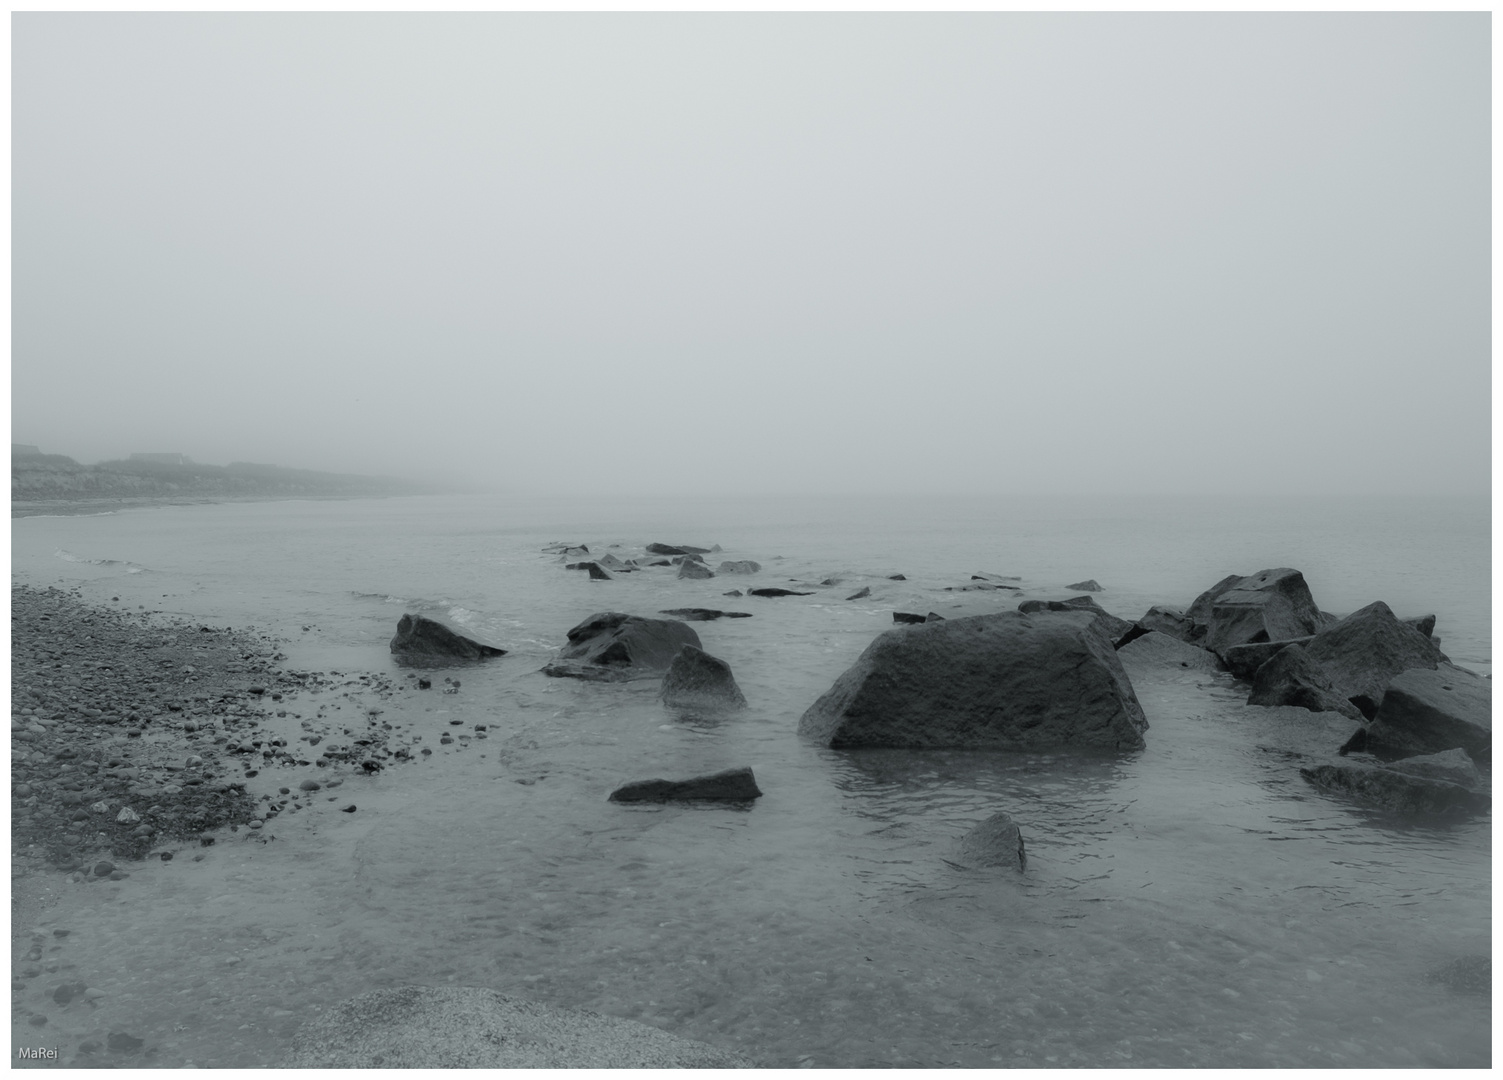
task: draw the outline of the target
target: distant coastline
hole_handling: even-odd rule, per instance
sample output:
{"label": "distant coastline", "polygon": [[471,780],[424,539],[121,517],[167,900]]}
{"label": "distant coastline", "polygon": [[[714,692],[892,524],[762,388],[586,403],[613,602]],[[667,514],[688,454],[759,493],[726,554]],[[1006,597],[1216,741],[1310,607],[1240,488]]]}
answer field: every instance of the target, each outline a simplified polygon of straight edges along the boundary
{"label": "distant coastline", "polygon": [[12,518],[45,514],[90,514],[135,507],[284,499],[329,499],[434,494],[442,490],[438,485],[397,478],[340,474],[247,463],[223,466],[131,460],[85,465],[59,454],[12,454]]}

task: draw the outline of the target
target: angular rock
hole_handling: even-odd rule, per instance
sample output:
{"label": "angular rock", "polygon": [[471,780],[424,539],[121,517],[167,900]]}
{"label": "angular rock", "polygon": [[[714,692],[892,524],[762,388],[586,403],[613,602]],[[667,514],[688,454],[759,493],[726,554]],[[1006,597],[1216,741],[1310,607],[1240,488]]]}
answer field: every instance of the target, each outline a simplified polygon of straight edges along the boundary
{"label": "angular rock", "polygon": [[859,658],[800,719],[799,733],[832,747],[976,748],[1026,751],[1060,749],[1141,750],[1147,723],[1127,676],[1110,643],[1089,612],[1004,612],[892,629],[878,636]]}
{"label": "angular rock", "polygon": [[871,592],[869,587],[864,587],[855,593],[847,597],[847,602],[869,597]]}
{"label": "angular rock", "polygon": [[724,561],[719,564],[718,573],[724,573],[752,574],[761,571],[761,564],[751,560],[740,560],[738,561]]}
{"label": "angular rock", "polygon": [[888,580],[902,581],[907,580],[905,575],[899,573],[897,574],[889,575]]}
{"label": "angular rock", "polygon": [[575,564],[578,569],[587,570],[591,580],[612,580],[611,574],[607,572],[595,561]]}
{"label": "angular rock", "polygon": [[813,592],[801,591],[797,591],[774,587],[762,588],[751,589],[747,591],[748,595],[767,597],[778,597],[794,595],[813,595]]}
{"label": "angular rock", "polygon": [[1442,780],[1472,789],[1477,788],[1482,782],[1481,774],[1465,750],[1457,747],[1442,752],[1408,757],[1386,763],[1382,767],[1420,778]]}
{"label": "angular rock", "polygon": [[688,644],[698,648],[701,644],[696,632],[682,621],[649,619],[617,612],[606,612],[593,615],[568,631],[568,644],[560,651],[559,660],[609,667],[628,667],[638,670],[666,670],[682,645]]}
{"label": "angular rock", "polygon": [[1332,711],[1361,722],[1364,718],[1359,710],[1334,685],[1323,667],[1312,660],[1303,645],[1294,644],[1284,647],[1256,670],[1252,682],[1252,691],[1247,700],[1248,705],[1271,706],[1287,705],[1303,708],[1313,712]]}
{"label": "angular rock", "polygon": [[1305,648],[1307,656],[1320,666],[1341,695],[1351,701],[1369,718],[1375,714],[1390,680],[1402,671],[1412,668],[1435,668],[1442,656],[1432,639],[1397,619],[1385,603],[1378,601],[1317,632]]}
{"label": "angular rock", "polygon": [[709,579],[715,576],[714,572],[701,562],[692,561],[687,558],[680,564],[676,578],[681,579]]}
{"label": "angular rock", "polygon": [[740,597],[744,594],[739,590],[732,590],[722,594],[730,597]]}
{"label": "angular rock", "polygon": [[908,624],[920,624],[926,622],[926,616],[913,613],[901,612],[893,611],[893,623]]}
{"label": "angular rock", "polygon": [[1159,632],[1182,641],[1191,642],[1195,637],[1195,622],[1179,609],[1162,605],[1155,605],[1139,619],[1135,625],[1145,632]]}
{"label": "angular rock", "polygon": [[1412,776],[1389,769],[1352,764],[1327,764],[1299,770],[1305,779],[1322,790],[1352,797],[1366,804],[1395,812],[1429,814],[1485,812],[1490,807],[1490,797],[1472,792],[1458,784]]}
{"label": "angular rock", "polygon": [[745,618],[752,617],[751,613],[738,612],[699,608],[682,608],[678,609],[665,609],[658,613],[667,614],[686,621],[710,621],[721,618]]}
{"label": "angular rock", "polygon": [[[1240,580],[1212,599],[1204,645],[1222,656],[1230,646],[1260,641],[1292,639],[1315,634],[1324,625],[1302,573],[1289,567],[1265,570]],[[1205,594],[1191,608],[1193,614]]]}
{"label": "angular rock", "polygon": [[1421,754],[1457,748],[1465,750],[1472,758],[1490,760],[1491,730],[1491,682],[1464,669],[1443,663],[1434,669],[1418,668],[1402,671],[1389,682],[1380,706],[1367,728],[1367,745],[1392,751]]}
{"label": "angular rock", "polygon": [[1434,627],[1436,622],[1436,617],[1433,613],[1422,616],[1401,620],[1405,625],[1413,628],[1428,638],[1433,636]]}
{"label": "angular rock", "polygon": [[1306,645],[1313,639],[1313,635],[1301,638],[1276,641],[1250,643],[1242,645],[1231,646],[1222,654],[1227,668],[1235,677],[1244,681],[1251,681],[1259,668],[1277,653],[1290,644]]}
{"label": "angular rock", "polygon": [[752,1062],[733,1054],[632,1021],[585,1011],[556,1008],[479,987],[403,986],[372,991],[341,1003],[302,1025],[280,1067],[302,1069],[711,1069],[752,1067]]}
{"label": "angular rock", "polygon": [[447,627],[426,617],[404,614],[400,620],[396,633],[390,643],[390,650],[400,661],[418,664],[458,660],[476,660],[505,655],[505,650],[480,643],[456,633]]}
{"label": "angular rock", "polygon": [[676,556],[669,560],[670,565],[681,565],[686,562],[692,562],[707,565],[706,561],[703,556],[698,554],[689,553],[684,555]]}
{"label": "angular rock", "polygon": [[1133,624],[1110,614],[1103,609],[1090,596],[1079,596],[1060,601],[1035,599],[1022,601],[1018,606],[1019,612],[1032,613],[1043,611],[1086,611],[1095,614],[1101,622],[1101,628],[1104,634],[1115,643],[1133,629]]}
{"label": "angular rock", "polygon": [[649,543],[645,549],[648,553],[671,556],[681,556],[689,554],[696,554],[701,555],[710,553],[710,549],[688,545],[670,545],[659,543]]}
{"label": "angular rock", "polygon": [[1233,574],[1226,577],[1198,596],[1183,613],[1184,617],[1201,626],[1203,635],[1205,626],[1209,623],[1215,599],[1231,589],[1243,579],[1242,575]]}
{"label": "angular rock", "polygon": [[674,708],[719,709],[740,708],[746,706],[746,699],[736,683],[729,664],[691,645],[683,645],[673,660],[664,676],[660,693],[664,703]]}
{"label": "angular rock", "polygon": [[607,553],[596,561],[602,568],[609,569],[618,569],[628,565],[611,553]]}
{"label": "angular rock", "polygon": [[676,782],[659,779],[640,781],[628,784],[611,793],[608,801],[621,802],[650,802],[706,800],[745,801],[760,797],[762,793],[756,784],[752,771],[749,767],[741,767],[714,774]]}
{"label": "angular rock", "polygon": [[931,611],[926,614],[924,622],[929,623],[940,621],[944,621],[945,617],[935,612]]}
{"label": "angular rock", "polygon": [[1026,870],[1026,853],[1024,840],[1015,821],[1006,812],[999,812],[978,825],[960,839],[955,846],[952,862],[968,868],[1005,867]]}
{"label": "angular rock", "polygon": [[1066,589],[1073,592],[1094,592],[1103,591],[1103,587],[1093,579],[1087,579],[1087,580],[1064,586]]}
{"label": "angular rock", "polygon": [[1215,654],[1162,633],[1153,631],[1136,638],[1128,644],[1116,649],[1118,658],[1130,672],[1138,669],[1135,665],[1163,668],[1176,668],[1208,675],[1222,670],[1222,664]]}

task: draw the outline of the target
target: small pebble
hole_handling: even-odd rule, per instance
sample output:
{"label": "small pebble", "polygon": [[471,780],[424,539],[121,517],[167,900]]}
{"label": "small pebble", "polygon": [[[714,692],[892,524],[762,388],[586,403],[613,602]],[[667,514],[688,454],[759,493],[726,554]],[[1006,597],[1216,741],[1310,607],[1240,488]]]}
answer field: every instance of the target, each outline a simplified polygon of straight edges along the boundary
{"label": "small pebble", "polygon": [[321,784],[313,780],[309,779],[301,782],[299,786],[300,790],[305,791],[315,791],[320,789]]}
{"label": "small pebble", "polygon": [[253,830],[257,830],[264,827],[264,822],[260,819],[253,819],[248,823],[248,827]]}
{"label": "small pebble", "polygon": [[103,877],[110,875],[115,869],[114,865],[106,861],[100,861],[94,868],[94,873],[96,876]]}

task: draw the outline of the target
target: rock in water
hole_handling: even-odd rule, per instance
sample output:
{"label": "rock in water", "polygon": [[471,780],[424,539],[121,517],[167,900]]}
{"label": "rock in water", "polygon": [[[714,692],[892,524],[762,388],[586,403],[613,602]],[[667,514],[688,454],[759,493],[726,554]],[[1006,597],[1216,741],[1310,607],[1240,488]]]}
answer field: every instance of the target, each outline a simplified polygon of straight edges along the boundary
{"label": "rock in water", "polygon": [[[1151,632],[1158,632],[1188,643],[1195,639],[1195,622],[1179,609],[1156,604],[1135,623],[1135,628],[1138,632],[1135,636]],[[1125,642],[1119,642],[1119,646]]]}
{"label": "rock in water", "polygon": [[752,617],[751,613],[738,612],[699,608],[682,608],[678,609],[664,609],[658,613],[667,614],[686,621],[709,621],[721,618],[745,618]]}
{"label": "rock in water", "polygon": [[728,573],[751,574],[761,571],[761,565],[751,560],[740,560],[738,561],[724,561],[718,565],[718,573]]}
{"label": "rock in water", "polygon": [[1377,713],[1367,727],[1367,744],[1391,751],[1423,754],[1454,748],[1464,749],[1471,757],[1490,760],[1491,726],[1491,683],[1469,671],[1445,663],[1434,669],[1414,668],[1401,672],[1389,682]]}
{"label": "rock in water", "polygon": [[667,705],[677,708],[723,709],[745,707],[746,700],[736,683],[727,663],[691,645],[681,647],[664,676],[660,695]]}
{"label": "rock in water", "polygon": [[728,801],[747,801],[760,797],[762,793],[756,784],[752,771],[749,767],[741,767],[710,775],[677,782],[658,779],[634,782],[617,789],[609,797],[609,801],[622,802],[652,802],[709,800]]}
{"label": "rock in water", "polygon": [[1089,612],[1043,612],[1032,614],[1006,612],[899,627],[879,635],[860,657],[800,719],[799,732],[832,747],[976,748],[1027,751],[1062,748],[1116,750],[1141,750],[1148,724],[1116,652]]}
{"label": "rock in water", "polygon": [[926,620],[926,616],[913,613],[899,612],[893,611],[893,623],[908,624],[923,624]]}
{"label": "rock in water", "polygon": [[706,1069],[752,1067],[752,1063],[735,1055],[636,1022],[580,1010],[559,1009],[477,987],[405,986],[374,991],[344,1002],[305,1024],[297,1033],[281,1067],[308,1069],[404,1068],[575,1069]]}
{"label": "rock in water", "polygon": [[1481,774],[1465,749],[1454,748],[1443,752],[1409,757],[1386,763],[1382,767],[1413,776],[1429,779],[1436,779],[1458,784],[1474,790],[1482,784]]}
{"label": "rock in water", "polygon": [[679,567],[677,579],[709,579],[715,576],[714,572],[706,565],[701,562],[693,561],[686,557]]}
{"label": "rock in water", "polygon": [[1119,646],[1116,651],[1119,659],[1131,674],[1135,671],[1155,668],[1164,669],[1178,669],[1201,675],[1217,673],[1223,668],[1215,654],[1163,633],[1152,631],[1135,638],[1128,644]]}
{"label": "rock in water", "polygon": [[1224,652],[1223,657],[1227,668],[1235,677],[1244,681],[1251,681],[1259,668],[1276,654],[1291,644],[1306,645],[1312,640],[1314,636],[1294,639],[1250,643],[1228,647]]}
{"label": "rock in water", "polygon": [[560,660],[601,666],[662,671],[667,669],[680,647],[686,644],[699,648],[701,643],[696,632],[684,622],[673,620],[654,620],[617,612],[606,612],[593,615],[567,632],[568,644],[560,652]]}
{"label": "rock in water", "polygon": [[390,642],[390,650],[399,660],[416,663],[449,660],[476,660],[504,655],[505,650],[482,644],[458,634],[439,623],[421,616],[404,614],[399,622],[396,634]]}
{"label": "rock in water", "polygon": [[852,601],[868,597],[871,595],[869,587],[864,587],[845,599]]}
{"label": "rock in water", "polygon": [[659,543],[649,543],[645,549],[648,553],[668,556],[699,555],[710,553],[711,549],[687,545],[670,545]]}
{"label": "rock in water", "polygon": [[1390,681],[1403,670],[1414,668],[1435,668],[1442,658],[1439,650],[1431,638],[1397,619],[1387,605],[1378,601],[1317,632],[1306,647],[1306,654],[1324,669],[1334,685],[1368,717],[1374,716]]}
{"label": "rock in water", "polygon": [[1306,648],[1298,644],[1291,644],[1282,649],[1257,669],[1252,681],[1252,689],[1246,704],[1270,707],[1284,705],[1294,706],[1314,712],[1333,711],[1360,722],[1364,719],[1362,714],[1333,683],[1323,667],[1311,659]]}
{"label": "rock in water", "polygon": [[1026,870],[1026,854],[1024,840],[1016,823],[1006,812],[999,812],[976,826],[957,842],[953,861],[960,865],[973,868],[1004,866]]}
{"label": "rock in water", "polygon": [[813,592],[804,592],[796,591],[775,587],[748,589],[748,595],[767,597],[778,597],[796,595],[800,596],[805,595],[813,595]]}
{"label": "rock in water", "polygon": [[[1231,646],[1257,641],[1281,640],[1313,635],[1325,625],[1302,574],[1291,568],[1276,568],[1240,579],[1211,600],[1204,646],[1221,655]],[[1192,606],[1190,614],[1203,609],[1204,593]]]}
{"label": "rock in water", "polygon": [[1300,773],[1307,781],[1324,790],[1345,795],[1379,808],[1401,813],[1455,813],[1484,812],[1490,808],[1490,797],[1450,782],[1407,775],[1395,770],[1351,764],[1328,764],[1310,768],[1301,768]]}
{"label": "rock in water", "polygon": [[1093,579],[1087,579],[1087,580],[1064,586],[1067,590],[1075,592],[1094,592],[1103,591],[1103,587]]}

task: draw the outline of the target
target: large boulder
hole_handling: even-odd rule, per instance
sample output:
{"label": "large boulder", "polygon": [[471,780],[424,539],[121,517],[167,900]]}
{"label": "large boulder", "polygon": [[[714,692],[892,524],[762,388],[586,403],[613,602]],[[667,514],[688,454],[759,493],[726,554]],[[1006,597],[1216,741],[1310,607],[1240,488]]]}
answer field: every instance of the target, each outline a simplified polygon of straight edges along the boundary
{"label": "large boulder", "polygon": [[951,862],[966,868],[1005,867],[1026,871],[1026,853],[1024,840],[1015,821],[1006,812],[1000,812],[982,822],[967,833],[956,843]]}
{"label": "large boulder", "polygon": [[727,709],[744,707],[747,701],[735,681],[729,664],[687,643],[680,648],[664,676],[660,693],[664,702],[671,707],[697,709]]}
{"label": "large boulder", "polygon": [[1117,639],[1116,646],[1119,650],[1132,641],[1149,633],[1157,632],[1185,642],[1196,641],[1196,624],[1179,609],[1156,604]]}
{"label": "large boulder", "polygon": [[1367,747],[1420,755],[1459,747],[1475,758],[1490,760],[1491,726],[1491,682],[1469,671],[1446,663],[1433,668],[1414,668],[1399,673],[1389,682],[1377,712],[1367,727]]}
{"label": "large boulder", "polygon": [[480,643],[457,633],[442,624],[422,616],[404,614],[401,618],[395,635],[390,643],[390,651],[403,663],[428,664],[459,660],[470,661],[505,655],[505,650]]}
{"label": "large boulder", "polygon": [[728,1052],[633,1021],[580,1010],[556,1008],[479,987],[403,986],[372,991],[336,1005],[302,1025],[280,1067],[302,1069],[707,1069],[753,1067],[751,1062]]}
{"label": "large boulder", "polygon": [[1301,768],[1300,773],[1308,781],[1324,791],[1344,795],[1371,806],[1399,813],[1433,814],[1484,812],[1490,808],[1490,797],[1446,781],[1409,775],[1395,770],[1357,764],[1327,764],[1309,768]]}
{"label": "large boulder", "polygon": [[1087,611],[1096,615],[1100,623],[1100,627],[1109,639],[1116,642],[1133,629],[1134,624],[1110,614],[1100,607],[1092,597],[1086,596],[1070,597],[1064,601],[1034,599],[1021,601],[1017,608],[1020,612],[1032,614],[1041,611]]}
{"label": "large boulder", "polygon": [[760,564],[751,560],[740,560],[736,561],[724,561],[719,564],[718,573],[728,573],[751,574],[759,572],[761,568]]}
{"label": "large boulder", "polygon": [[1262,706],[1294,706],[1314,712],[1336,712],[1360,722],[1364,719],[1360,711],[1333,682],[1323,667],[1311,659],[1306,648],[1298,644],[1291,644],[1282,649],[1258,668],[1253,677],[1252,689],[1246,704]]}
{"label": "large boulder", "polygon": [[[1292,639],[1315,634],[1325,624],[1302,574],[1291,568],[1268,569],[1240,579],[1206,602],[1206,594],[1196,600],[1187,615],[1207,625],[1203,645],[1223,656],[1229,647],[1252,642]],[[1209,606],[1208,618],[1201,619],[1199,613]]]}
{"label": "large boulder", "polygon": [[1334,685],[1368,717],[1375,715],[1389,682],[1402,671],[1412,668],[1435,668],[1443,657],[1431,638],[1396,618],[1385,603],[1378,601],[1321,630],[1305,647],[1307,655],[1324,669]]}
{"label": "large boulder", "polygon": [[742,767],[683,781],[670,781],[659,779],[633,782],[615,790],[609,797],[609,801],[622,802],[652,802],[709,800],[741,802],[759,798],[762,794],[749,767]]}
{"label": "large boulder", "polygon": [[1250,682],[1259,668],[1276,654],[1291,644],[1305,645],[1313,640],[1313,636],[1303,638],[1275,641],[1256,642],[1233,646],[1225,650],[1223,657],[1227,669],[1238,679]]}
{"label": "large boulder", "polygon": [[594,614],[567,632],[568,644],[560,651],[559,660],[602,667],[643,671],[662,671],[667,669],[682,646],[686,644],[699,648],[702,643],[693,628],[678,620],[657,620],[616,612]]}
{"label": "large boulder", "polygon": [[1066,748],[1113,750],[1141,750],[1147,722],[1117,655],[1089,611],[1006,612],[899,627],[879,635],[858,659],[800,719],[799,732],[832,747],[976,748],[1027,751]]}

